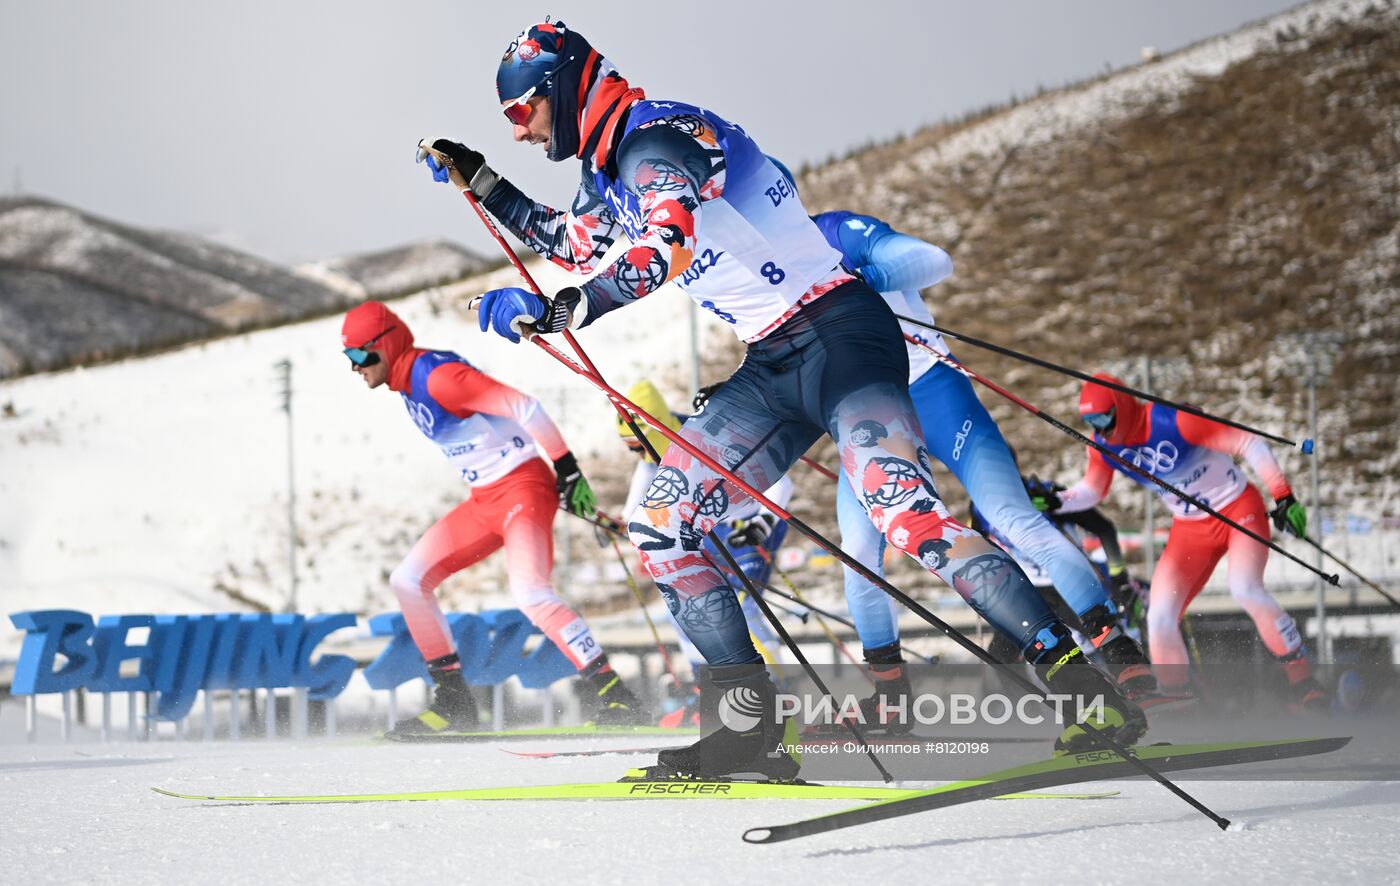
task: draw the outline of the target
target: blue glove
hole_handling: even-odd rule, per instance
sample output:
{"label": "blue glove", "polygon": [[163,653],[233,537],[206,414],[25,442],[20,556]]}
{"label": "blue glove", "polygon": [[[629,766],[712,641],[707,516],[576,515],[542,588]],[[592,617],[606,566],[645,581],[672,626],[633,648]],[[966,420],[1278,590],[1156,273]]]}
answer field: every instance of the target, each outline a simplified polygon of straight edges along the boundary
{"label": "blue glove", "polygon": [[487,332],[489,327],[497,334],[515,343],[521,342],[520,332],[522,327],[532,325],[546,314],[548,306],[542,298],[527,290],[515,286],[490,291],[484,294],[478,306],[480,331]]}
{"label": "blue glove", "polygon": [[426,155],[425,160],[426,164],[430,170],[433,178],[436,182],[445,183],[449,183],[449,172],[447,167],[439,165],[432,155]]}

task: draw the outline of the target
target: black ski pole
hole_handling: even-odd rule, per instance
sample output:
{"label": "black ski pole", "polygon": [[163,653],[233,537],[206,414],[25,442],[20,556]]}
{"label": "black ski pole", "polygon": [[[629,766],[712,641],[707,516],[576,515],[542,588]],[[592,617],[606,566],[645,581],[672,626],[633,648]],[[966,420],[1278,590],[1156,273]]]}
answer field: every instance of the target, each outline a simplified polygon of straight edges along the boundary
{"label": "black ski pole", "polygon": [[1316,443],[1310,438],[1296,441],[1231,420],[1210,414],[1190,405],[1176,402],[1149,393],[1094,377],[1081,371],[1057,364],[936,325],[905,316],[896,314],[896,319],[931,330],[981,348],[1108,388],[1125,393],[1242,430],[1288,446],[1308,455],[1313,453]]}
{"label": "black ski pole", "polygon": [[[569,330],[565,329],[562,334],[588,368],[575,363],[540,335],[530,336],[530,340],[568,368],[587,380],[606,395],[637,437],[659,463],[660,458],[640,430],[633,415],[638,416],[715,473],[745,492],[770,511],[786,520],[837,558],[917,614],[958,645],[985,663],[997,666],[999,662],[957,630],[809,526],[769,499],[698,448],[607,384]],[[1223,831],[1230,823],[1137,757],[1132,751],[1086,720],[1079,724],[1086,735],[1211,819]],[[480,205],[474,194],[445,156],[438,154],[437,159],[449,168],[449,175],[524,279],[540,298],[546,298]],[[755,600],[789,645],[813,681],[829,697],[833,696],[759,596]],[[848,719],[842,723],[856,738],[887,782],[894,780],[868,746],[861,731]],[[1007,674],[1011,680],[1031,693],[1038,694],[1038,688],[1026,677],[1014,671]],[[717,548],[732,562],[732,556],[716,537]],[[740,570],[739,577],[752,592],[752,584]],[[430,150],[420,142],[420,149]]]}
{"label": "black ski pole", "polygon": [[[784,519],[835,557],[904,605],[966,651],[985,663],[995,666],[1001,664],[983,649],[925,607],[851,556],[834,543],[725,468],[707,454],[610,386],[602,379],[571,360],[541,336],[534,336],[531,340],[561,363],[604,392],[620,411],[626,410],[640,418],[700,462],[773,513]],[[1137,757],[1132,751],[1088,721],[1081,721],[1079,725],[1092,740],[1115,753],[1136,769],[1161,785],[1210,819],[1223,831],[1230,823]],[[1011,670],[1005,676],[1021,688],[1038,695],[1040,690],[1023,675]],[[855,725],[843,720],[853,732]]]}
{"label": "black ski pole", "polygon": [[[788,600],[808,610],[812,613],[830,618],[854,630],[856,625],[848,619],[812,604],[802,598],[782,590],[770,582],[754,582],[760,588],[766,593],[771,593]],[[599,512],[597,520],[585,517],[578,518],[618,538],[627,538],[626,532],[622,530],[620,521]],[[808,619],[794,610],[785,610],[797,617],[805,623]],[[728,574],[728,570],[719,564],[712,564],[722,572]]]}
{"label": "black ski pole", "polygon": [[[563,336],[584,365],[580,367],[538,335],[526,337],[609,395],[614,407],[654,461],[660,465],[661,456],[639,428],[629,408],[653,422],[657,420],[629,402],[609,386],[570,330],[564,329]],[[781,624],[772,609],[762,598],[717,534],[712,530],[706,535],[723,556],[771,624],[817,687],[834,702],[834,695]],[[468,184],[446,156],[419,142],[419,149],[434,155],[438,162],[448,168],[450,180],[456,185],[522,278],[538,297],[548,302],[547,298],[481,206]],[[841,722],[863,749],[886,783],[894,781],[893,777],[872,750],[861,729],[848,719]],[[720,475],[732,481],[738,481],[730,472],[720,469]],[[702,456],[702,461],[713,469],[717,467],[712,460]],[[687,444],[682,444],[682,448],[697,455],[699,451]],[[674,443],[680,435],[668,436]]]}
{"label": "black ski pole", "polygon": [[924,349],[937,359],[971,379],[978,382],[1082,443],[1096,449],[1108,459],[1176,496],[1182,500],[1318,575],[1334,586],[1339,584],[1339,576],[1323,572],[1270,540],[1250,530],[1196,498],[1126,460],[1106,446],[1088,437],[1037,407],[969,369],[951,356],[943,354],[905,333],[906,340]]}
{"label": "black ski pole", "polygon": [[1360,573],[1340,558],[1325,548],[1310,536],[1305,535],[1300,538],[1337,563],[1359,580],[1382,596],[1393,605],[1400,609],[1400,600],[1383,589],[1377,584]]}

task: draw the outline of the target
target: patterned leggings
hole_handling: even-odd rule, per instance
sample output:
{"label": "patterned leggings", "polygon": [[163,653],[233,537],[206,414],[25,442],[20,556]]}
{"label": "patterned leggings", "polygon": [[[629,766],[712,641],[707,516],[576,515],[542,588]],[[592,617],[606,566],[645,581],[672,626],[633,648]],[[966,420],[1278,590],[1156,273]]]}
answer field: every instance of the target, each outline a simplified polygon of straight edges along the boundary
{"label": "patterned leggings", "polygon": [[[1044,638],[1056,619],[1011,557],[951,517],[934,489],[922,431],[907,389],[907,357],[897,323],[886,303],[863,283],[853,280],[808,305],[773,334],[750,346],[742,366],[681,429],[683,437],[756,489],[771,486],[825,432],[836,442],[844,471],[870,519],[892,544],[950,584],[979,614],[1023,649]],[[712,667],[758,662],[734,591],[704,554],[701,537],[748,497],[676,445],[669,449],[640,506],[629,517],[629,533],[677,621]]]}

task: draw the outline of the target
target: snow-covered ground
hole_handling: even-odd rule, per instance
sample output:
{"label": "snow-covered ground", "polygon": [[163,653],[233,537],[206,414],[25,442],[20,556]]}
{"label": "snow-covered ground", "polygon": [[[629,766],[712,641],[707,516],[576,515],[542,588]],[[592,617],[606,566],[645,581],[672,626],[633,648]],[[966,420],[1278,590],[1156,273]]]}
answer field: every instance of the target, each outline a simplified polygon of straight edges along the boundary
{"label": "snow-covered ground", "polygon": [[1243,831],[1224,832],[1156,785],[1136,781],[1099,784],[1122,795],[1097,801],[989,801],[770,846],[750,846],[739,839],[745,828],[782,823],[854,805],[839,801],[707,801],[443,802],[314,806],[203,804],[156,795],[151,785],[189,792],[264,794],[379,792],[613,780],[629,765],[642,765],[647,758],[618,756],[551,761],[515,758],[490,745],[429,747],[343,740],[305,743],[175,743],[61,747],[0,746],[0,789],[9,815],[0,840],[0,878],[7,882],[198,882],[216,873],[220,883],[307,882],[568,882],[572,884],[847,881],[1047,883],[1079,881],[1167,884],[1216,882],[1393,883],[1395,822],[1400,816],[1400,782],[1189,782],[1184,786],[1225,816],[1248,824]]}

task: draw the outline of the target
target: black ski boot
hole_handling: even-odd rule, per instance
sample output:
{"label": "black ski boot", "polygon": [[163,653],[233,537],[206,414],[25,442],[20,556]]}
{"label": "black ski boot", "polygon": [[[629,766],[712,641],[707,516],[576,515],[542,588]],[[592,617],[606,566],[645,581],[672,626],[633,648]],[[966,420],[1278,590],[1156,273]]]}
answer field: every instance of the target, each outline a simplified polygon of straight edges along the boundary
{"label": "black ski boot", "polygon": [[[1123,745],[1135,744],[1148,730],[1147,720],[1141,708],[1125,696],[1114,682],[1088,661],[1063,624],[1056,623],[1049,628],[1053,646],[1038,642],[1026,654],[1050,694],[1071,696],[1073,700],[1064,708],[1078,720],[1064,729],[1054,745],[1054,754],[1076,753],[1101,747],[1081,724],[1087,723],[1099,732]],[[1091,705],[1099,696],[1104,703],[1080,710],[1082,705]]]}
{"label": "black ski boot", "polygon": [[716,780],[743,778],[776,781],[793,781],[800,768],[796,722],[789,719],[778,721],[776,689],[762,663],[753,664],[713,669],[714,683],[724,691],[718,707],[719,728],[688,747],[663,751],[658,756],[658,764],[646,770],[647,777]]}
{"label": "black ski boot", "polygon": [[476,703],[462,675],[459,657],[455,652],[447,656],[428,662],[430,675],[435,685],[433,702],[427,709],[415,717],[399,720],[385,736],[391,737],[428,735],[449,732],[471,732],[480,729],[480,723]]}
{"label": "black ski boot", "polygon": [[1117,616],[1105,605],[1099,605],[1080,615],[1080,619],[1088,635],[1120,687],[1129,698],[1137,701],[1158,694],[1158,686],[1149,661],[1140,646],[1124,632]]}
{"label": "black ski boot", "polygon": [[626,686],[603,655],[592,663],[580,674],[594,692],[598,703],[592,721],[598,726],[630,726],[649,725],[651,716],[643,704]]}
{"label": "black ski boot", "polygon": [[897,641],[887,646],[863,650],[869,673],[875,682],[873,694],[858,703],[867,733],[881,735],[901,735],[910,732],[913,726],[910,708],[912,689],[905,667],[900,643]]}
{"label": "black ski boot", "polygon": [[1304,647],[1300,646],[1295,652],[1278,658],[1288,679],[1293,698],[1289,705],[1290,710],[1296,713],[1309,713],[1314,714],[1330,712],[1331,700],[1326,691],[1315,678],[1311,662],[1307,657]]}

